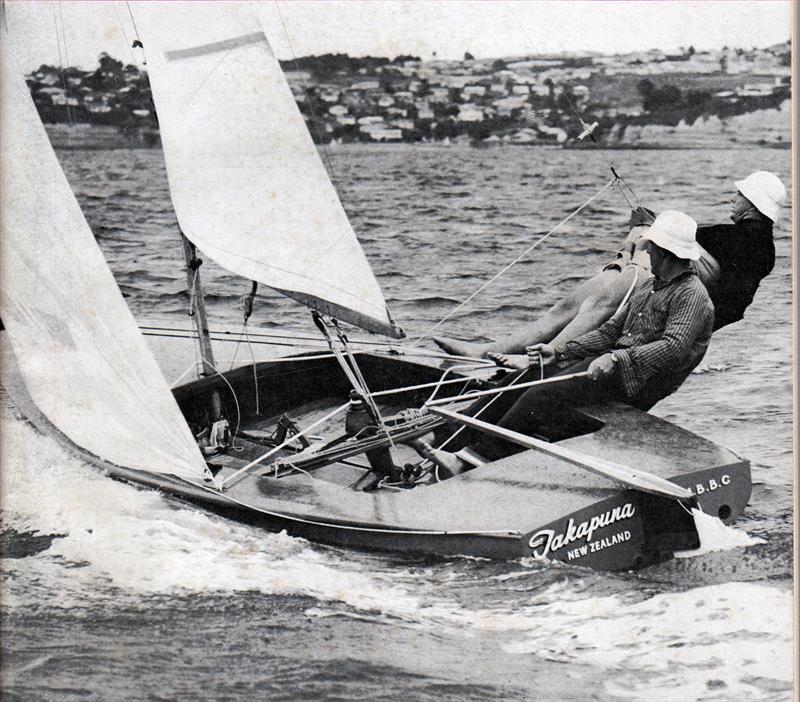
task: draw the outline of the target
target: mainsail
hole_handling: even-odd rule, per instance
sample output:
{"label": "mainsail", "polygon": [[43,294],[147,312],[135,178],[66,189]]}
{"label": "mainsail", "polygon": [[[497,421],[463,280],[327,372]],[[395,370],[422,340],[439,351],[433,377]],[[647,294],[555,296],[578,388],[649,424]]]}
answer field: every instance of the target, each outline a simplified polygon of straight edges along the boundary
{"label": "mainsail", "polygon": [[160,3],[135,7],[147,57],[147,67],[158,117],[173,204],[183,233],[207,255],[232,272],[264,284],[316,310],[369,330],[400,338],[403,332],[392,323],[382,294],[315,147],[278,62],[255,14],[247,6],[204,3]]}
{"label": "mainsail", "polygon": [[8,30],[1,30],[3,48],[0,64],[2,118],[0,122],[4,179],[0,191],[0,225],[2,249],[0,257],[0,312],[26,388],[39,409],[72,442],[94,455],[119,466],[180,476],[199,482],[206,471],[204,460],[111,274],[56,158],[9,43]]}

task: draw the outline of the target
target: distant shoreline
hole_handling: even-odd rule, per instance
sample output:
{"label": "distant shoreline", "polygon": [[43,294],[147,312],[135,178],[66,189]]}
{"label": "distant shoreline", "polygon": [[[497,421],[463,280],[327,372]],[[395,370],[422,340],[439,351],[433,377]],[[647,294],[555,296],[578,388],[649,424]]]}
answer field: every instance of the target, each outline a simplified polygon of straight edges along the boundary
{"label": "distant shoreline", "polygon": [[[636,143],[605,143],[600,147],[581,144],[556,145],[549,141],[526,143],[502,142],[475,145],[465,141],[448,142],[444,141],[375,143],[356,142],[345,144],[327,144],[324,148],[334,151],[339,148],[357,147],[375,149],[415,147],[420,148],[481,148],[485,149],[502,148],[538,148],[580,150],[593,150],[597,148],[604,150],[700,150],[751,149],[768,148],[782,150],[791,149],[791,141],[770,142],[746,141],[740,142],[730,138],[720,138],[718,142],[690,144],[691,135],[681,134],[679,139],[666,139],[662,141],[644,141]],[[103,125],[81,124],[45,124],[46,130],[54,149],[62,151],[84,150],[89,151],[127,149],[161,149],[160,140],[157,132],[150,131],[146,132]]]}

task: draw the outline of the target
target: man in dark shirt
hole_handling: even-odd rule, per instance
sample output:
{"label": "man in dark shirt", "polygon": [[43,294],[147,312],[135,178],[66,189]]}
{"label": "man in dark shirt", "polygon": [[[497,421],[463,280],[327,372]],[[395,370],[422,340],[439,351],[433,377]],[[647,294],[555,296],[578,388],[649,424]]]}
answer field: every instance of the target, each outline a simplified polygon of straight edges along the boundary
{"label": "man in dark shirt", "polygon": [[[527,365],[583,360],[559,371],[556,375],[570,375],[586,369],[588,375],[517,392],[510,390],[496,401],[477,403],[466,412],[514,431],[524,432],[529,428],[532,416],[540,416],[542,408],[553,403],[573,404],[600,399],[617,399],[646,410],[678,388],[705,355],[711,335],[715,312],[708,293],[690,264],[701,256],[695,238],[697,226],[692,217],[676,211],[667,211],[660,214],[644,236],[648,239],[653,276],[637,286],[628,305],[598,328],[563,344],[537,344],[528,348]],[[485,434],[471,434],[468,441],[476,453],[488,460],[495,460],[507,454],[508,445]],[[453,474],[465,469],[467,454],[456,455],[424,445],[416,446],[427,457]]]}
{"label": "man in dark shirt", "polygon": [[786,197],[786,190],[778,177],[769,172],[759,171],[736,183],[737,193],[731,209],[732,223],[698,227],[697,242],[719,263],[720,279],[709,289],[715,308],[714,330],[741,320],[746,309],[752,302],[761,280],[771,272],[775,261],[775,249],[773,239],[773,224],[778,218],[780,205]]}
{"label": "man in dark shirt", "polygon": [[[699,227],[695,238],[704,250],[697,264],[698,274],[708,288],[715,308],[715,330],[742,319],[745,310],[752,302],[761,280],[773,269],[775,255],[772,230],[787,192],[777,175],[758,170],[736,184],[737,192],[731,211],[733,223]],[[649,274],[649,260],[637,242],[641,230],[636,226],[652,221],[649,211],[642,208],[632,214],[632,231],[615,260],[596,275],[565,295],[564,299],[523,329],[500,341],[481,344],[437,337],[433,340],[446,352],[456,355],[494,358],[503,354],[520,354],[526,346],[543,341],[555,343],[568,340],[597,327],[614,314],[624,302],[632,287]]]}

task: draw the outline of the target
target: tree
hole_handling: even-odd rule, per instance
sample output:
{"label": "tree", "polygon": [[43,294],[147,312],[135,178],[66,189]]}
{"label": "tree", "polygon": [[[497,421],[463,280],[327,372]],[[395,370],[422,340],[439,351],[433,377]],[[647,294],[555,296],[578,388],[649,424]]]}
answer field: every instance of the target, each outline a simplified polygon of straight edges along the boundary
{"label": "tree", "polygon": [[87,77],[86,81],[88,86],[96,90],[107,91],[118,89],[125,84],[123,70],[123,66],[122,62],[111,57],[106,52],[100,54],[98,61],[99,65],[94,72]]}
{"label": "tree", "polygon": [[651,97],[655,91],[655,85],[648,79],[642,79],[637,85],[637,90],[642,96],[645,100]]}

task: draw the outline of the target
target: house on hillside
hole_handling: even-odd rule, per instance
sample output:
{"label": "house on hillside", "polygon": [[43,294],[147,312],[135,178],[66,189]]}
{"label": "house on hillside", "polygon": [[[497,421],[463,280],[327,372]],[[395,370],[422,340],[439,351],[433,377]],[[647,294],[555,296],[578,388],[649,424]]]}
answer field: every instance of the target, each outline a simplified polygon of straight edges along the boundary
{"label": "house on hillside", "polygon": [[379,81],[375,80],[359,81],[350,86],[350,91],[357,91],[368,92],[375,91],[379,90],[380,86]]}
{"label": "house on hillside", "polygon": [[468,104],[459,104],[459,112],[456,119],[461,122],[476,122],[483,121],[484,115],[482,108],[474,104]]}
{"label": "house on hillside", "polygon": [[372,140],[381,142],[388,141],[398,141],[402,140],[402,131],[399,129],[390,129],[378,129],[370,131],[370,136]]}

